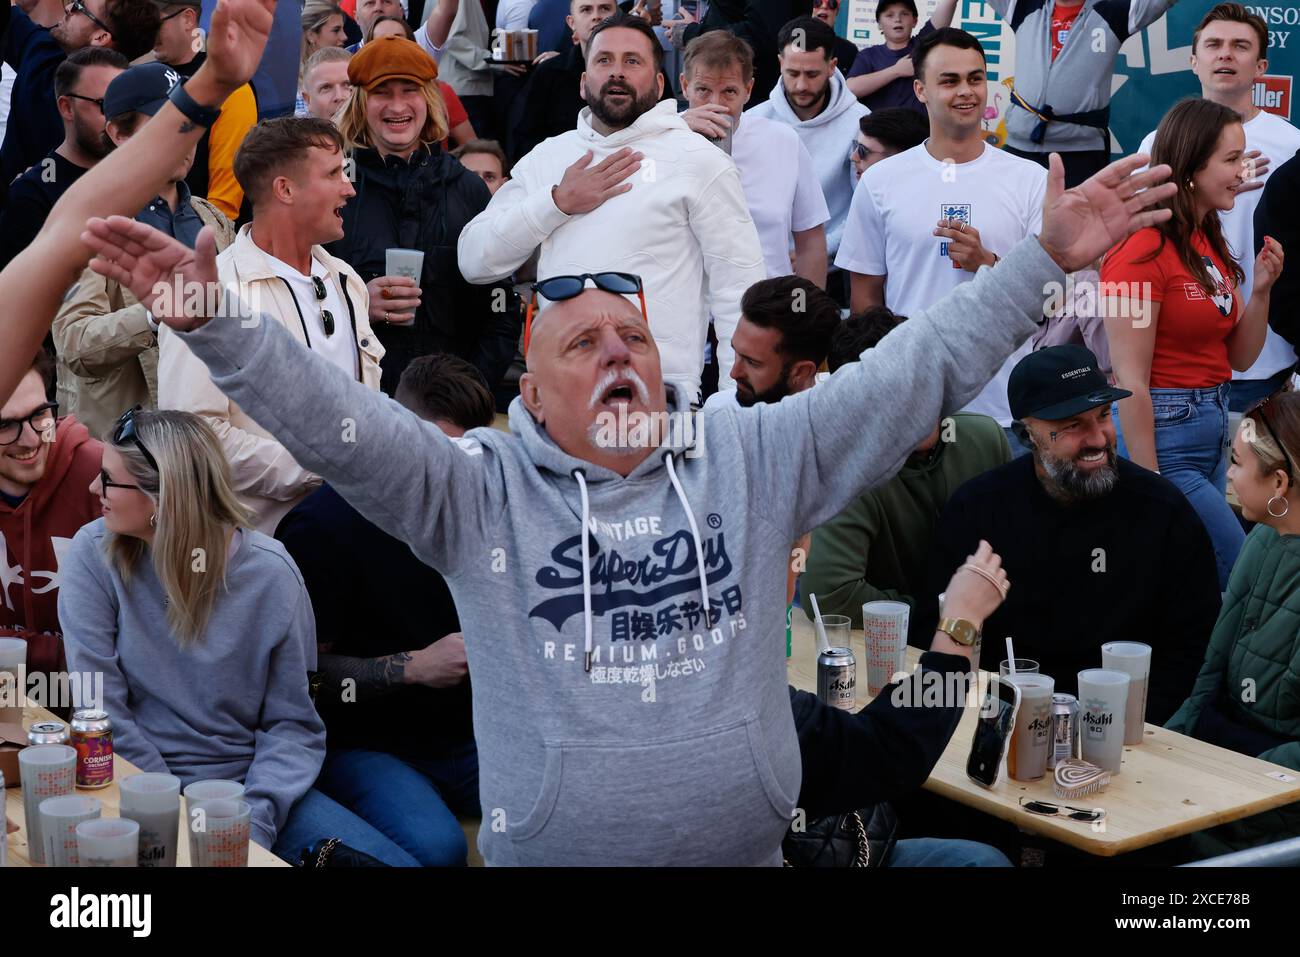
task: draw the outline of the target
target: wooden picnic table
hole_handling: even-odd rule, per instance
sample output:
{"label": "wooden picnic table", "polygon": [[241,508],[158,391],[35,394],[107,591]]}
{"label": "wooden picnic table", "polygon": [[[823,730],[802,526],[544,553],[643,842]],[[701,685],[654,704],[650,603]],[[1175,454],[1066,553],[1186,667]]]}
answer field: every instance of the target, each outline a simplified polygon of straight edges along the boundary
{"label": "wooden picnic table", "polygon": [[[968,779],[965,769],[980,701],[972,689],[962,720],[925,786],[927,790],[1012,823],[1019,828],[1104,858],[1121,854],[1300,800],[1300,772],[1234,752],[1148,723],[1142,745],[1124,747],[1122,770],[1103,791],[1067,802],[1054,796],[1051,770],[1041,781],[1017,782],[1003,774],[993,789],[985,789]],[[799,689],[816,693],[816,640],[812,624],[798,607],[792,617],[792,654],[787,667],[789,683]],[[1019,804],[1020,797],[1106,810],[1105,821],[1095,825],[1027,812]],[[867,689],[866,655],[862,631],[856,630],[850,641],[857,660],[858,704],[865,704]],[[922,651],[909,646],[906,657],[909,671],[916,666]],[[982,673],[980,695],[988,674]]]}
{"label": "wooden picnic table", "polygon": [[[21,785],[5,788],[5,811],[7,816],[20,826],[20,830],[8,836],[8,867],[40,866],[30,863]],[[120,793],[117,781],[141,771],[119,754],[114,754],[114,783],[99,789],[77,789],[75,794],[96,797],[102,804],[101,817],[118,817]],[[254,841],[250,841],[248,865],[252,867],[288,867],[288,864]],[[24,709],[23,723],[25,728],[36,722],[60,720],[45,709],[28,704]],[[179,830],[177,867],[190,867],[188,837],[183,826]],[[185,802],[182,796],[182,825],[184,821]]]}

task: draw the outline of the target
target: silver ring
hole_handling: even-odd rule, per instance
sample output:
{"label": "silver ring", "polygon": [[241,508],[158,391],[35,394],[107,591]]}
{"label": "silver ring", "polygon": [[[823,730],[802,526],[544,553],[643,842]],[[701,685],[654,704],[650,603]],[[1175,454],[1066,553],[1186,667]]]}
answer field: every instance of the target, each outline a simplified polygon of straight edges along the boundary
{"label": "silver ring", "polygon": [[384,313],[384,323],[391,323],[390,314],[387,310]]}

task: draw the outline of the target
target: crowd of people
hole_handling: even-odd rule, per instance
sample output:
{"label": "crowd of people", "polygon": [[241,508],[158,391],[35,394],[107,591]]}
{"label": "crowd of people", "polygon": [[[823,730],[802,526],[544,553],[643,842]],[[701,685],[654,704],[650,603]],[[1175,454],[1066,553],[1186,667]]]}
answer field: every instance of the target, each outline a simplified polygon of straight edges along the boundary
{"label": "crowd of people", "polygon": [[[28,672],[96,674],[120,752],[141,770],[244,782],[255,841],[293,863],[331,839],[392,867],[465,864],[464,818],[480,818],[477,847],[488,864],[780,864],[790,822],[892,802],[908,823],[887,865],[1008,865],[1015,848],[928,834],[930,821],[908,808],[951,739],[965,701],[886,693],[853,715],[788,686],[779,630],[790,599],[861,622],[865,601],[905,601],[921,665],[904,683],[997,668],[1006,634],[1067,693],[1107,639],[1142,640],[1154,649],[1147,720],[1299,770],[1300,396],[1295,394],[1300,187],[1300,130],[1251,100],[1268,61],[1268,28],[1239,3],[1211,5],[1189,39],[1200,95],[1171,104],[1138,152],[1112,163],[1107,143],[1114,58],[1125,38],[1161,18],[1173,0],[992,0],[1018,39],[1006,146],[987,139],[987,53],[941,0],[923,25],[914,0],[878,0],[882,43],[860,49],[835,32],[839,0],[679,3],[560,0],[305,0],[294,115],[267,116],[251,83],[270,33],[276,0],[24,0],[1,15],[10,93],[0,163],[0,634],[26,639]],[[1300,811],[1283,809],[1197,834],[1170,853],[1188,857],[1300,835]],[[538,30],[542,45],[531,64],[494,58],[490,28]]]}

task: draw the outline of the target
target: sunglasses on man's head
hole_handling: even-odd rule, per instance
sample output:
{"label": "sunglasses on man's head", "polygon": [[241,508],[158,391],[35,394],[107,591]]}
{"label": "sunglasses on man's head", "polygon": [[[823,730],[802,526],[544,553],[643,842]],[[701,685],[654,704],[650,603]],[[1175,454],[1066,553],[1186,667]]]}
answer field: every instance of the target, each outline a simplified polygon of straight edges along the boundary
{"label": "sunglasses on man's head", "polygon": [[635,274],[619,272],[600,272],[602,273],[559,276],[537,281],[533,285],[533,293],[527,310],[524,335],[524,355],[527,355],[531,337],[531,327],[538,295],[552,302],[558,302],[574,298],[581,294],[586,287],[586,282],[589,278],[597,289],[620,295],[636,294],[639,298],[643,318],[648,319],[641,277]]}
{"label": "sunglasses on man's head", "polygon": [[136,433],[135,414],[143,409],[138,404],[123,413],[116,424],[111,437],[114,445],[122,445],[129,441],[134,444],[155,472],[160,472],[157,462]]}
{"label": "sunglasses on man's head", "polygon": [[[313,275],[311,279],[315,296],[318,303],[323,303],[327,296],[327,290],[324,282],[321,277]],[[325,333],[327,338],[333,335],[335,328],[335,319],[330,310],[322,308],[321,315]]]}
{"label": "sunglasses on man's head", "polygon": [[1284,389],[1265,398],[1246,413],[1247,417],[1257,417],[1268,430],[1283,456],[1286,466],[1286,472],[1289,479],[1295,480],[1294,466],[1284,444],[1267,411],[1270,402]]}

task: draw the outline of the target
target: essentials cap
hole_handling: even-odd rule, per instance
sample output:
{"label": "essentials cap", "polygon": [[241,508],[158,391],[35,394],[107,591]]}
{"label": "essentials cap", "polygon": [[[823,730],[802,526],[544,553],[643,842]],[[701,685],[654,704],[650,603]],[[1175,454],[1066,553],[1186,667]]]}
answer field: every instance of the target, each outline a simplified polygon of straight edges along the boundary
{"label": "essentials cap", "polygon": [[107,120],[131,112],[138,112],[154,116],[166,101],[172,89],[183,81],[175,69],[156,61],[131,67],[116,76],[110,83],[105,93],[102,113]]}
{"label": "essentials cap", "polygon": [[1027,355],[1013,368],[1008,381],[1008,397],[1011,414],[1017,420],[1032,417],[1048,420],[1066,419],[1103,405],[1131,396],[1131,392],[1110,386],[1099,368],[1095,354],[1081,345],[1068,344],[1045,348]]}
{"label": "essentials cap", "polygon": [[396,78],[407,79],[422,84],[434,81],[438,75],[438,66],[431,56],[417,44],[403,37],[389,36],[370,41],[364,44],[348,63],[348,78],[351,83],[368,91],[383,81]]}

